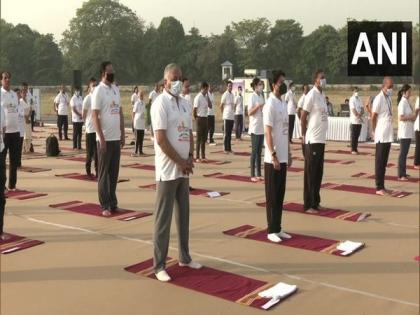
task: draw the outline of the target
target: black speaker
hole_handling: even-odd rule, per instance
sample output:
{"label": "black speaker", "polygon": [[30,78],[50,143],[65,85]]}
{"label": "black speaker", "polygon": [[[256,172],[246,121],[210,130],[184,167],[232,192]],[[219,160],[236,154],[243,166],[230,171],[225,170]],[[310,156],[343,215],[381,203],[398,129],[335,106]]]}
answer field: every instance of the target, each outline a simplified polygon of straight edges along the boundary
{"label": "black speaker", "polygon": [[82,88],[82,75],[81,70],[73,70],[73,80],[72,91],[74,91],[75,87],[79,87]]}

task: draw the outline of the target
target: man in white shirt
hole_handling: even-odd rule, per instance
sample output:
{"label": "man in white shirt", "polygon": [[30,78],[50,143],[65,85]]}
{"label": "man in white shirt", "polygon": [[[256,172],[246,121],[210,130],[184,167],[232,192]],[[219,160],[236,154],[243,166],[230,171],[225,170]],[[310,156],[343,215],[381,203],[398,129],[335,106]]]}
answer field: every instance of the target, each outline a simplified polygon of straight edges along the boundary
{"label": "man in white shirt", "polygon": [[189,176],[193,171],[193,160],[194,140],[192,130],[192,118],[188,102],[180,96],[182,85],[181,79],[182,75],[181,69],[175,64],[170,64],[165,67],[164,74],[164,91],[156,100],[153,105],[151,114],[155,135],[155,165],[157,186],[155,216],[154,241],[154,270],[157,280],[170,282],[171,278],[165,270],[170,237],[170,231],[173,209],[175,204],[177,230],[179,242],[179,266],[196,269],[202,268],[200,264],[192,260],[189,253],[189,214],[190,210],[189,199]]}
{"label": "man in white shirt", "polygon": [[278,243],[285,239],[291,239],[290,235],[283,231],[281,226],[282,218],[283,202],[285,194],[286,184],[287,167],[291,165],[292,161],[288,135],[288,115],[287,104],[281,100],[281,96],[285,94],[287,90],[287,86],[284,82],[285,74],[281,71],[273,71],[273,80],[269,83],[272,91],[263,108],[263,120],[265,136],[264,169],[267,220],[268,224],[267,233],[267,237],[270,241]]}
{"label": "man in white shirt", "polygon": [[62,140],[62,136],[63,130],[64,128],[64,136],[65,140],[69,140],[68,135],[68,110],[69,102],[68,97],[66,93],[66,88],[64,84],[60,85],[60,90],[54,100],[54,108],[57,114],[57,125],[59,133],[59,139]]}
{"label": "man in white shirt", "polygon": [[358,86],[353,89],[353,94],[350,98],[349,103],[350,119],[351,127],[350,125],[351,133],[351,153],[358,155],[358,140],[360,136],[361,131],[363,122],[363,113],[364,115],[363,104],[359,94]]}
{"label": "man in white shirt", "polygon": [[285,102],[287,103],[287,107],[289,118],[289,142],[292,143],[292,139],[293,135],[295,121],[296,111],[295,90],[295,86],[293,82],[290,82],[289,85],[287,93],[285,95]]}
{"label": "man in white shirt", "polygon": [[190,93],[190,86],[189,79],[184,77],[182,80],[182,90],[180,96],[186,100],[190,106],[190,111],[192,114],[193,106]]}
{"label": "man in white shirt", "polygon": [[415,149],[414,168],[416,169],[420,169],[420,110],[419,97],[417,97],[415,104],[415,111],[416,119],[414,124],[415,136],[416,145]]}
{"label": "man in white shirt", "polygon": [[22,92],[19,88],[15,88],[14,91],[19,99],[18,104],[18,115],[19,133],[20,135],[18,147],[19,154],[18,155],[18,160],[17,164],[19,169],[22,166],[21,163],[22,154],[25,129],[25,108],[27,105],[24,98],[22,96]]}
{"label": "man in white shirt", "polygon": [[392,102],[391,98],[392,94],[393,82],[392,78],[387,76],[383,80],[382,88],[378,95],[374,99],[372,107],[372,125],[374,136],[374,140],[376,144],[375,161],[375,170],[376,194],[383,196],[387,194],[384,184],[386,170],[391,144],[393,142],[392,111]]}
{"label": "man in white shirt", "polygon": [[105,61],[100,65],[101,80],[100,84],[94,89],[91,99],[92,116],[94,123],[98,145],[98,194],[103,216],[109,216],[118,211],[118,203],[116,193],[119,172],[121,148],[125,143],[124,120],[119,89],[114,83],[114,70],[111,62]]}
{"label": "man in white shirt", "polygon": [[34,131],[35,117],[35,103],[33,95],[33,89],[31,88],[29,88],[29,86],[27,82],[23,82],[21,88],[22,92],[26,93],[26,102],[30,107],[30,115],[31,127],[31,131]]}
{"label": "man in white shirt", "polygon": [[[302,89],[302,94],[298,101],[297,106],[297,113],[299,120],[299,125],[301,131],[301,115],[303,110],[303,106],[305,98],[310,89],[308,84],[303,84]],[[302,154],[304,158],[305,155],[305,145],[303,142],[301,145],[302,149]]]}
{"label": "man in white shirt", "polygon": [[81,89],[77,86],[72,97],[70,101],[70,105],[72,112],[73,137],[73,149],[81,150],[82,135],[83,123],[83,99],[81,95]]}
{"label": "man in white shirt", "polygon": [[304,181],[304,210],[310,213],[318,213],[320,209],[320,190],[323,176],[324,156],[326,137],[328,126],[328,111],[325,96],[323,91],[326,86],[326,81],[324,71],[318,69],[314,75],[314,86],[305,97],[301,117],[302,141],[305,145],[305,158]]}
{"label": "man in white shirt", "polygon": [[91,167],[92,161],[94,161],[95,171],[95,176],[99,175],[98,174],[98,157],[97,152],[96,133],[92,116],[91,100],[92,94],[97,84],[97,79],[92,77],[88,82],[89,90],[83,101],[83,117],[82,117],[85,122],[86,142],[86,156],[85,169],[88,176],[92,177]]}
{"label": "man in white shirt", "polygon": [[221,102],[220,106],[224,122],[224,153],[232,153],[231,142],[231,138],[234,122],[234,96],[232,92],[233,85],[232,81],[227,81],[227,88],[221,98]]}
{"label": "man in white shirt", "polygon": [[144,136],[145,126],[145,106],[143,100],[144,96],[143,91],[140,90],[138,93],[138,98],[132,109],[132,116],[133,126],[135,134],[135,149],[131,156],[133,157],[137,157],[144,154],[143,149]]}
{"label": "man in white shirt", "polygon": [[149,93],[149,100],[146,106],[146,118],[145,116],[146,127],[151,129],[150,130],[151,135],[151,139],[153,142],[153,129],[151,123],[151,107],[156,98],[162,93],[163,87],[161,82],[157,82],[155,85],[154,89]]}
{"label": "man in white shirt", "polygon": [[238,86],[238,89],[237,94],[234,101],[235,107],[235,113],[234,120],[236,140],[241,140],[242,133],[243,129],[243,120],[244,108],[242,92],[242,86]]}
{"label": "man in white shirt", "polygon": [[209,86],[208,97],[209,101],[208,114],[208,142],[210,146],[216,145],[215,140],[214,142],[215,122],[214,103],[215,105],[214,99],[213,88],[210,84]]}
{"label": "man in white shirt", "polygon": [[4,223],[4,214],[6,201],[5,194],[5,189],[4,189],[6,181],[6,168],[5,159],[2,153],[5,147],[3,138],[6,130],[5,119],[5,114],[2,106],[0,106],[0,155],[1,153],[0,160],[0,239],[5,240],[9,238],[6,234],[3,233]]}
{"label": "man in white shirt", "polygon": [[2,152],[2,158],[4,162],[9,151],[9,176],[8,189],[12,191],[16,190],[17,176],[17,172],[19,157],[19,143],[20,139],[19,118],[19,100],[17,94],[11,90],[10,82],[11,80],[11,76],[10,72],[5,71],[1,73],[1,82],[2,86],[1,91],[0,102],[3,112],[5,120],[4,149]]}
{"label": "man in white shirt", "polygon": [[[208,90],[209,86],[207,82],[202,82],[201,86],[201,90],[194,99],[194,104],[193,115],[196,121],[196,162],[206,162],[205,146],[206,144],[208,129],[208,109],[213,106],[209,101],[208,94]],[[201,153],[201,159],[200,156],[200,151]]]}

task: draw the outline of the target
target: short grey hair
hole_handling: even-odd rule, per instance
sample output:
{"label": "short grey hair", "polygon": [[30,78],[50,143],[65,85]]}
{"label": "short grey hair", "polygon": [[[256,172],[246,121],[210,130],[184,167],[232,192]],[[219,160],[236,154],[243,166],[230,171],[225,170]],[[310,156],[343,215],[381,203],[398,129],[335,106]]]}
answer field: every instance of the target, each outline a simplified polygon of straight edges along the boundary
{"label": "short grey hair", "polygon": [[181,69],[178,65],[174,63],[171,63],[167,65],[164,70],[164,78],[166,78],[169,72],[175,69],[180,71],[182,73]]}

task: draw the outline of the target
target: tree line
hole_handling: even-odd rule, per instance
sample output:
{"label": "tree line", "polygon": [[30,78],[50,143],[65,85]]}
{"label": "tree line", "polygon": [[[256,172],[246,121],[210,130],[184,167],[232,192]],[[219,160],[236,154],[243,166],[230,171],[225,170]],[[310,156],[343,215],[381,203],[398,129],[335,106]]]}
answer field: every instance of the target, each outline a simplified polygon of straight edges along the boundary
{"label": "tree line", "polygon": [[[103,60],[112,60],[117,71],[117,79],[120,84],[151,83],[161,80],[163,67],[172,61],[180,64],[184,73],[191,81],[196,82],[204,79],[213,83],[219,83],[221,79],[221,63],[228,60],[234,63],[234,76],[241,76],[245,68],[268,69],[282,69],[288,77],[299,83],[309,82],[314,70],[319,68],[324,69],[328,76],[328,81],[335,83],[378,83],[381,79],[377,77],[347,77],[347,30],[346,26],[337,29],[330,25],[322,25],[304,37],[302,25],[293,19],[277,20],[273,23],[265,18],[247,19],[226,26],[223,34],[203,36],[195,26],[186,32],[181,22],[173,17],[164,17],[157,27],[152,24],[148,24],[130,8],[115,0],[88,0],[79,8],[58,45],[51,34],[41,34],[24,24],[12,25],[1,18],[0,25],[0,68],[9,70],[14,74],[14,82],[28,81],[32,84],[41,85],[55,85],[61,82],[72,83],[72,70],[80,68],[84,80],[98,73],[98,63]],[[419,23],[413,29],[413,77],[405,78],[397,78],[397,82],[420,82]]]}

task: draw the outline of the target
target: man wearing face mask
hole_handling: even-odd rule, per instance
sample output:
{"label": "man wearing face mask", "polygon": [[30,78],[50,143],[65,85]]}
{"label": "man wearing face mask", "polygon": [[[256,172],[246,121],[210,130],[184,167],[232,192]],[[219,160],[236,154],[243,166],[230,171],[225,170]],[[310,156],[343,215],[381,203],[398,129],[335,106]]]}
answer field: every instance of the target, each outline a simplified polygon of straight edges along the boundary
{"label": "man wearing face mask", "polygon": [[[208,110],[212,105],[208,97],[208,90],[209,86],[207,82],[202,82],[201,86],[201,90],[194,99],[194,104],[193,115],[196,122],[196,162],[206,162],[205,148],[208,130]],[[200,151],[201,153],[201,160],[200,157]]]}
{"label": "man wearing face mask", "polygon": [[154,242],[154,271],[157,279],[166,282],[172,280],[166,271],[166,261],[170,237],[170,231],[173,209],[175,205],[175,216],[178,233],[179,245],[179,265],[186,268],[198,269],[203,266],[192,260],[189,253],[189,214],[190,210],[189,199],[189,176],[193,171],[193,162],[194,140],[192,130],[192,118],[188,102],[180,96],[182,84],[181,79],[182,73],[180,68],[175,64],[170,64],[165,67],[164,74],[164,91],[154,102],[151,113],[153,127],[155,134],[155,141],[154,145],[155,151],[156,191]]}
{"label": "man wearing face mask", "polygon": [[317,70],[314,75],[314,86],[305,97],[301,117],[302,141],[305,145],[305,158],[304,181],[304,208],[307,213],[318,213],[320,209],[320,190],[323,176],[324,156],[325,147],[328,124],[328,111],[324,91],[326,84],[325,74],[323,70]]}
{"label": "man wearing face mask", "polygon": [[65,140],[69,140],[68,135],[68,97],[66,93],[66,88],[64,84],[60,85],[60,90],[54,100],[54,107],[57,114],[57,125],[59,133],[59,139],[62,140],[62,134],[64,128],[64,138]]}
{"label": "man wearing face mask", "polygon": [[189,107],[192,114],[193,108],[193,106],[190,93],[190,84],[188,78],[184,77],[182,80],[182,88],[180,96],[186,100],[190,106]]}
{"label": "man wearing face mask", "polygon": [[374,99],[372,107],[372,127],[374,135],[374,140],[376,144],[375,161],[375,171],[376,193],[378,195],[383,196],[387,194],[384,184],[385,179],[386,167],[388,160],[391,144],[393,140],[392,113],[392,103],[391,98],[392,94],[393,82],[391,77],[387,76],[383,79],[382,89]]}
{"label": "man wearing face mask", "polygon": [[88,93],[85,97],[83,101],[83,119],[85,122],[86,136],[86,160],[85,164],[86,174],[92,178],[91,166],[93,160],[95,164],[95,175],[98,176],[98,162],[97,151],[96,134],[92,118],[91,99],[92,94],[97,84],[96,79],[92,77],[88,83]]}
{"label": "man wearing face mask", "polygon": [[285,95],[285,101],[287,104],[288,113],[289,117],[289,142],[292,143],[293,134],[295,121],[296,111],[295,89],[294,83],[292,81],[289,85],[288,91]]}
{"label": "man wearing face mask", "polygon": [[118,211],[118,203],[116,194],[116,190],[119,172],[121,148],[125,143],[124,118],[121,105],[120,93],[118,87],[114,83],[114,70],[111,62],[106,61],[101,63],[100,69],[101,81],[99,85],[95,88],[92,94],[91,101],[92,117],[96,134],[98,149],[98,194],[103,216],[109,216]]}
{"label": "man wearing face mask", "polygon": [[81,150],[82,135],[83,121],[82,112],[83,104],[83,100],[80,91],[80,87],[75,87],[75,91],[70,101],[70,105],[72,112],[73,135],[73,150],[78,149],[76,150]]}
{"label": "man wearing face mask", "polygon": [[232,81],[227,81],[227,89],[222,96],[221,103],[220,107],[222,112],[224,123],[224,153],[232,153],[231,142],[231,138],[234,122],[234,96],[232,92],[233,85]]}
{"label": "man wearing face mask", "polygon": [[351,131],[351,153],[358,155],[358,140],[361,132],[363,121],[363,106],[361,98],[359,96],[359,92],[357,87],[355,87],[354,92],[352,96],[349,101],[350,119],[351,127],[350,125]]}

